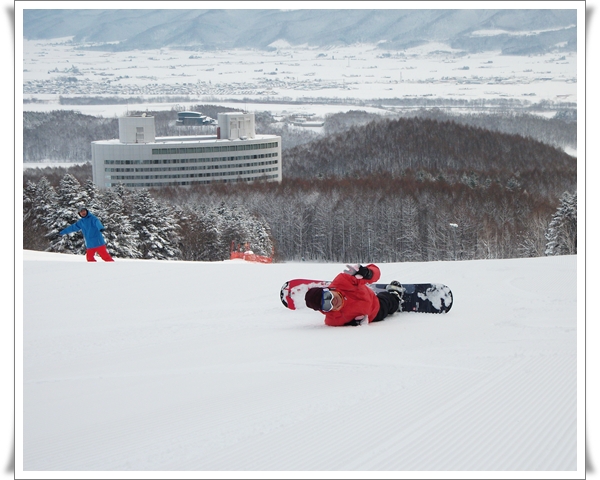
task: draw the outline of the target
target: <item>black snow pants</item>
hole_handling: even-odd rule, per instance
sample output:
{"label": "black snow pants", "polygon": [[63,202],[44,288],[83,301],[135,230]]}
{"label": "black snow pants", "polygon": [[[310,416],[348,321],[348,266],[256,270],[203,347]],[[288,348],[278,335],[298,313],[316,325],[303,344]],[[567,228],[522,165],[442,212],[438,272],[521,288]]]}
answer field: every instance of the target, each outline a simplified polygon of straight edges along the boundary
{"label": "black snow pants", "polygon": [[378,300],[379,298],[380,307],[379,311],[375,318],[371,322],[375,322],[384,320],[387,316],[392,314],[398,311],[399,307],[399,301],[397,296],[386,291],[387,292],[381,292],[377,294]]}

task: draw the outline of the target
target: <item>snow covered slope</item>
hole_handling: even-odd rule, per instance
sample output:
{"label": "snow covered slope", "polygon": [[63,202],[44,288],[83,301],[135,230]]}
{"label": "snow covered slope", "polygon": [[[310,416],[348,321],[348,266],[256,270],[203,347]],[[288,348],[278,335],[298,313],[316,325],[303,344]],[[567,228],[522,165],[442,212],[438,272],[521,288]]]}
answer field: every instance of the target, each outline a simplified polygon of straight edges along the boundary
{"label": "snow covered slope", "polygon": [[583,472],[583,363],[578,364],[577,286],[577,256],[506,260],[381,264],[382,281],[441,282],[453,288],[455,303],[448,315],[397,314],[380,323],[357,327],[325,327],[320,314],[309,310],[289,311],[280,304],[279,287],[292,277],[333,278],[345,265],[297,263],[263,265],[237,261],[202,263],[119,259],[114,263],[87,264],[83,256],[24,251],[23,324],[17,322],[16,405],[23,405],[22,416],[17,408],[17,478],[39,478],[62,471],[61,478],[88,478],[92,471],[129,471],[118,478],[148,478],[148,471],[159,471],[153,479],[177,470],[176,478],[223,475],[223,471],[235,471],[236,476],[266,471],[260,478],[285,478],[290,471],[320,471],[320,478],[352,471],[378,471],[381,479],[396,471],[428,472],[427,477],[444,476],[444,471],[468,471],[459,478],[485,478],[493,471],[522,471],[518,478],[565,478]]}

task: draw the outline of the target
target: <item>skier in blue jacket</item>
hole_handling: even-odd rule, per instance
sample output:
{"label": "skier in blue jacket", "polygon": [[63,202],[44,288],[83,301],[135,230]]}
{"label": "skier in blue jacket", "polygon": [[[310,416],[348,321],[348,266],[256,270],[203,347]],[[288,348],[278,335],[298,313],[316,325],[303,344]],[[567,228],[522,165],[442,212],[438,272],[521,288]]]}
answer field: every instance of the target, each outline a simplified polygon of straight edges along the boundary
{"label": "skier in blue jacket", "polygon": [[85,207],[81,207],[78,213],[81,218],[75,223],[60,231],[59,235],[64,235],[79,231],[83,233],[86,249],[86,258],[88,262],[95,262],[95,256],[96,252],[105,261],[110,262],[114,261],[106,248],[106,244],[102,232],[104,227],[98,218],[90,212]]}

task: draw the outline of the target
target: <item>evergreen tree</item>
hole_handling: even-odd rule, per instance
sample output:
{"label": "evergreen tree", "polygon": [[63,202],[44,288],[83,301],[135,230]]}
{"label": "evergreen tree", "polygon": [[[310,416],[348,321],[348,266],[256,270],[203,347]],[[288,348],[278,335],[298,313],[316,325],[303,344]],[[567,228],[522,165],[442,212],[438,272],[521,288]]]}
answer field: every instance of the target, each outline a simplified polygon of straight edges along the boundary
{"label": "evergreen tree", "polygon": [[559,206],[556,212],[552,217],[546,233],[546,237],[547,241],[545,254],[548,256],[553,255],[568,255],[577,253],[577,194],[573,193],[565,192],[561,198]]}
{"label": "evergreen tree", "polygon": [[273,255],[273,245],[269,227],[266,221],[250,213],[247,208],[237,202],[233,202],[230,206],[223,201],[217,206],[212,208],[206,220],[209,225],[214,225],[217,235],[217,251],[215,260],[222,260],[228,258],[232,241],[237,245],[243,245],[248,244],[251,251],[258,255],[269,256]]}
{"label": "evergreen tree", "polygon": [[143,259],[177,260],[181,252],[177,245],[179,241],[179,236],[177,232],[178,226],[172,209],[162,205],[152,198],[147,189],[141,189],[131,194],[132,201],[130,218],[133,226],[139,237],[138,247]]}
{"label": "evergreen tree", "polygon": [[254,253],[260,255],[270,257],[273,255],[274,248],[268,223],[263,219],[256,216],[250,215],[248,229],[249,242]]}
{"label": "evergreen tree", "polygon": [[35,186],[29,186],[27,194],[30,199],[27,203],[30,203],[30,210],[29,215],[33,218],[36,225],[47,227],[51,224],[56,209],[57,199],[57,195],[55,190],[46,177],[44,175]]}
{"label": "evergreen tree", "polygon": [[86,179],[85,183],[83,188],[86,194],[87,198],[86,203],[86,207],[90,209],[94,212],[98,212],[99,202],[97,198],[99,191],[97,187],[94,183],[92,179]]}
{"label": "evergreen tree", "polygon": [[216,227],[218,234],[217,250],[216,255],[218,260],[229,259],[231,244],[233,241],[237,245],[251,242],[243,225],[243,219],[237,204],[230,207],[223,200],[217,207],[212,209],[210,216],[211,220],[216,221]]}
{"label": "evergreen tree", "polygon": [[47,236],[50,240],[50,244],[49,251],[77,254],[85,253],[85,245],[82,233],[78,232],[70,235],[59,236],[59,232],[63,229],[79,220],[78,211],[81,207],[87,207],[88,199],[88,195],[76,178],[70,174],[65,174],[59,184],[56,206],[54,214],[50,216],[48,223],[49,232]]}
{"label": "evergreen tree", "polygon": [[23,219],[24,221],[32,216],[32,208],[34,199],[36,194],[37,186],[34,182],[28,181],[23,191]]}
{"label": "evergreen tree", "polygon": [[24,189],[23,196],[23,249],[44,250],[48,248],[48,240],[46,237],[48,223],[51,217],[49,213],[55,211],[56,197],[56,193],[54,189],[50,184],[46,177],[42,177],[37,184],[33,182],[29,181]]}
{"label": "evergreen tree", "polygon": [[219,234],[217,224],[217,219],[211,212],[206,209],[205,205],[198,205],[194,207],[190,206],[180,207],[176,213],[179,219],[180,233],[180,240],[179,247],[181,251],[181,258],[184,260],[195,261],[212,261],[223,260],[219,255]]}
{"label": "evergreen tree", "polygon": [[105,228],[103,234],[107,244],[107,248],[109,252],[113,257],[122,258],[141,258],[142,254],[138,247],[139,241],[139,236],[126,212],[124,201],[124,192],[116,189],[107,189],[95,194],[94,210],[102,222]]}

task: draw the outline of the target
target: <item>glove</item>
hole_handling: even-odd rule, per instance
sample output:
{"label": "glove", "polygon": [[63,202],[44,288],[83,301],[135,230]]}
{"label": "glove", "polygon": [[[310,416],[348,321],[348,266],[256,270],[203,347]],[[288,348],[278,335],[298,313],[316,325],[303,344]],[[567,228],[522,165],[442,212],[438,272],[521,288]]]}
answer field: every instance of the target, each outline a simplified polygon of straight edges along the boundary
{"label": "glove", "polygon": [[366,267],[356,264],[358,265],[347,265],[347,270],[344,270],[344,273],[355,276],[356,278],[361,279],[363,278],[368,280],[372,278],[373,274],[371,270]]}
{"label": "glove", "polygon": [[361,266],[357,264],[355,265],[346,265],[347,269],[342,272],[353,276],[357,274],[360,267]]}
{"label": "glove", "polygon": [[345,326],[360,326],[362,321],[363,321],[364,317],[358,317],[342,325]]}

